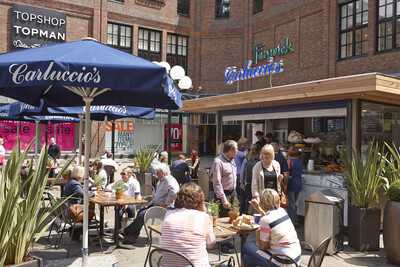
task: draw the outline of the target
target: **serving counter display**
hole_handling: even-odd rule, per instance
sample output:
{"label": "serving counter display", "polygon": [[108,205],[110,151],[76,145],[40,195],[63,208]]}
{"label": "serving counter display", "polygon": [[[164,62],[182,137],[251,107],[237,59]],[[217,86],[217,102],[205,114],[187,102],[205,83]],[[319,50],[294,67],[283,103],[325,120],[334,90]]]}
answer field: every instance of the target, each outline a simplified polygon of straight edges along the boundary
{"label": "serving counter display", "polygon": [[300,192],[298,200],[298,209],[297,211],[298,215],[305,216],[305,199],[314,192],[321,191],[325,189],[329,189],[336,193],[344,199],[344,213],[343,222],[344,226],[347,226],[348,220],[348,215],[347,217],[348,209],[348,192],[345,186],[344,181],[344,176],[340,173],[329,173],[319,172],[321,173],[313,172],[305,172],[303,175],[303,190]]}

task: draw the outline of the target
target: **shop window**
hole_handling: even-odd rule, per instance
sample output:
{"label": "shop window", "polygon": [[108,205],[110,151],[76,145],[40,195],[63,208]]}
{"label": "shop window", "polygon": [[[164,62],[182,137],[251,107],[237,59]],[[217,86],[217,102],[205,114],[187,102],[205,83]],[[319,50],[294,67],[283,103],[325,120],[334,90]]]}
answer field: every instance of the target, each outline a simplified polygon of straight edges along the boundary
{"label": "shop window", "polygon": [[378,0],[378,10],[377,14],[378,18],[377,35],[377,51],[380,52],[389,50],[400,47],[400,0]]}
{"label": "shop window", "polygon": [[229,18],[230,12],[230,0],[215,0],[215,17],[218,18]]}
{"label": "shop window", "polygon": [[179,65],[183,67],[187,74],[188,62],[188,37],[186,36],[176,34],[168,33],[168,35],[167,40],[168,38],[167,47],[167,59],[168,63],[172,66],[177,65]]}
{"label": "shop window", "polygon": [[132,27],[128,25],[119,24],[115,23],[108,23],[107,34],[107,44],[124,51],[130,53],[132,53]]}
{"label": "shop window", "polygon": [[259,12],[263,11],[263,0],[254,0],[253,3],[253,14],[259,13]]}
{"label": "shop window", "polygon": [[189,16],[190,14],[190,0],[178,0],[177,9],[177,13],[180,15],[185,16]]}
{"label": "shop window", "polygon": [[161,61],[161,49],[162,39],[161,32],[159,31],[142,28],[139,28],[138,45],[138,56],[139,56],[146,59],[150,61]]}
{"label": "shop window", "polygon": [[367,52],[368,34],[368,0],[354,0],[339,6],[340,12],[340,27],[339,38],[340,42],[339,49],[339,59],[349,58],[349,57],[366,55],[368,51]]}

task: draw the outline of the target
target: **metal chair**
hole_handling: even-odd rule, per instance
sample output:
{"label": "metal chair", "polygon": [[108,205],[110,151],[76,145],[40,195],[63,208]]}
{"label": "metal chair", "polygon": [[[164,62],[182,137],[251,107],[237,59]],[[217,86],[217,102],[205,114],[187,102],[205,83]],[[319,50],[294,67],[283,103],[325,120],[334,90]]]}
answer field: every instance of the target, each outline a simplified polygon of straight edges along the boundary
{"label": "metal chair", "polygon": [[[171,250],[159,248],[154,248],[150,253],[149,257],[150,267],[161,267],[165,265],[167,263],[172,266],[172,265],[176,267],[194,267],[194,265],[187,257],[180,253]],[[146,267],[146,262],[145,265]]]}
{"label": "metal chair", "polygon": [[154,244],[158,244],[160,235],[155,233],[148,228],[151,225],[161,225],[163,221],[167,211],[166,209],[158,206],[154,206],[146,210],[144,217],[144,226],[145,230],[148,240],[149,244],[149,248],[146,257],[144,266],[146,266],[147,262],[148,261],[151,249]]}
{"label": "metal chair", "polygon": [[[308,246],[313,251],[311,256],[307,265],[307,267],[318,267],[322,266],[322,263],[331,240],[331,236],[322,241],[315,251],[312,246],[308,244],[303,242],[302,245]],[[277,254],[272,254],[269,260],[269,263],[271,267],[272,265],[272,260],[274,260],[282,264],[290,265],[291,264],[297,267],[300,266],[293,259],[285,255]]]}
{"label": "metal chair", "polygon": [[113,183],[114,181],[114,175],[115,171],[116,171],[114,166],[108,165],[106,165],[103,167],[107,174],[107,181],[108,179],[107,183]]}

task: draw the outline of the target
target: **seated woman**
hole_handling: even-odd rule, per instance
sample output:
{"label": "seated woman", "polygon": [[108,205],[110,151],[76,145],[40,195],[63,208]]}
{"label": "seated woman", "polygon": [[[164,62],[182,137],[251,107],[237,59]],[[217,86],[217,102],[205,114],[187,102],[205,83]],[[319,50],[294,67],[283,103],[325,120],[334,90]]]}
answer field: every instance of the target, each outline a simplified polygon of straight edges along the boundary
{"label": "seated woman", "polygon": [[[263,216],[260,221],[260,229],[256,234],[256,244],[250,242],[246,244],[243,249],[243,258],[245,267],[249,267],[256,266],[265,267],[269,266],[270,254],[279,254],[288,256],[293,259],[299,264],[301,256],[301,250],[300,243],[298,239],[296,231],[288,215],[284,209],[280,207],[280,199],[278,193],[272,189],[264,189],[260,196],[260,201],[253,199],[251,203],[254,209],[255,209]],[[280,263],[272,259],[273,265],[271,266],[280,266]]]}
{"label": "seated woman", "polygon": [[[161,231],[162,232],[160,244],[162,248],[169,249],[180,253],[184,255],[193,262],[194,266],[205,267],[210,267],[207,250],[207,246],[211,246],[215,241],[212,222],[209,216],[206,212],[204,201],[204,194],[201,188],[196,183],[188,183],[183,185],[178,193],[175,203],[175,210],[168,211],[164,220]],[[177,259],[172,256],[164,255],[164,261],[162,266],[180,267],[187,266]]]}
{"label": "seated woman", "polygon": [[83,188],[80,181],[84,176],[84,168],[80,166],[76,166],[72,169],[70,178],[71,177],[66,183],[64,186],[62,196],[67,197],[71,196],[68,200],[68,205],[79,204],[83,203],[83,199],[84,193]]}

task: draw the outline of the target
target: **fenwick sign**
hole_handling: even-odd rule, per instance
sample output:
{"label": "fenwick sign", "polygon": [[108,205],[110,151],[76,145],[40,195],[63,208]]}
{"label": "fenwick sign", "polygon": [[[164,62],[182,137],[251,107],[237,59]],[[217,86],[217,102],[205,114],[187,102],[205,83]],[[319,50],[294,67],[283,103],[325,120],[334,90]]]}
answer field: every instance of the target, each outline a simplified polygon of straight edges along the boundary
{"label": "fenwick sign", "polygon": [[284,56],[290,53],[294,52],[294,49],[292,41],[288,38],[284,38],[277,47],[271,48],[267,48],[266,49],[265,44],[258,44],[254,46],[253,51],[253,58],[255,65],[259,61],[268,59],[273,57]]}
{"label": "fenwick sign", "polygon": [[66,40],[66,15],[62,13],[50,10],[20,5],[13,5],[11,11],[12,33],[12,48],[28,48],[39,47],[45,44],[49,44],[63,42]]}
{"label": "fenwick sign", "polygon": [[239,69],[235,66],[227,67],[225,70],[225,84],[232,84],[235,82],[242,80],[246,80],[258,77],[267,76],[274,74],[280,73],[284,71],[284,65],[283,60],[276,62],[271,57],[267,63],[259,66],[252,67],[252,60],[249,60],[243,68]]}

